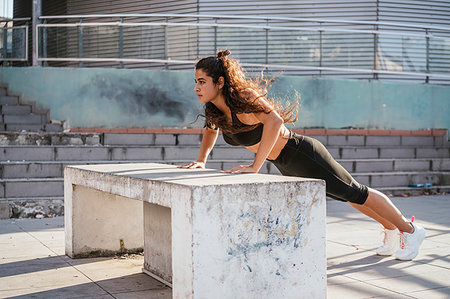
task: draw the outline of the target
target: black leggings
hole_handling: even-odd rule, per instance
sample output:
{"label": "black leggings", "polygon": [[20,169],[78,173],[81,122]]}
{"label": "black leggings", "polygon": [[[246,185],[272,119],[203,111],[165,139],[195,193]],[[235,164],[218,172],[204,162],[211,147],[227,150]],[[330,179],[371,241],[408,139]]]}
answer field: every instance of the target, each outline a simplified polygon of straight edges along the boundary
{"label": "black leggings", "polygon": [[291,136],[287,143],[276,160],[270,160],[279,170],[283,175],[321,179],[325,180],[326,184],[326,195],[334,199],[359,204],[364,204],[368,196],[368,187],[355,181],[351,175],[338,163],[334,159],[322,143],[315,139],[291,132]]}

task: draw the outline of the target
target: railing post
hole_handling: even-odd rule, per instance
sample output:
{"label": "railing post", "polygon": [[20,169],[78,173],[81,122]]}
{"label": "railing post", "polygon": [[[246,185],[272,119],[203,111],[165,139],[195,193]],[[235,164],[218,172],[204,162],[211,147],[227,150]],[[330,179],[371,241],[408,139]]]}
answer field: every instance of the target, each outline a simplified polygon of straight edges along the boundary
{"label": "railing post", "polygon": [[[43,58],[47,58],[47,42],[48,38],[47,31],[47,27],[43,27],[42,47],[42,54]],[[47,67],[48,66],[48,62],[44,60],[43,65]],[[47,24],[47,20],[44,20],[44,25]]]}
{"label": "railing post", "polygon": [[[123,22],[123,18],[120,18],[119,33],[119,58],[122,59],[123,57],[123,25],[122,27]],[[124,66],[123,61],[120,61],[120,68],[123,68]]]}
{"label": "railing post", "polygon": [[377,61],[378,51],[378,33],[377,35],[378,29],[378,25],[375,25],[374,27],[375,33],[374,32],[374,37],[373,60],[373,71],[374,69],[373,75],[373,79],[378,79],[378,73],[376,72],[379,68],[378,67]]}
{"label": "railing post", "polygon": [[8,22],[6,22],[2,29],[3,31],[3,36],[2,55],[4,63],[4,65],[6,65],[7,53],[7,39],[8,41],[7,34],[7,26]]}
{"label": "railing post", "polygon": [[268,22],[268,18],[266,22],[267,27],[265,29],[265,64],[268,64],[269,59],[268,55],[269,57],[269,33]]}
{"label": "railing post", "polygon": [[[217,26],[214,26],[214,51],[213,55],[216,55],[217,51]],[[216,17],[215,19],[215,24],[219,23],[218,22],[218,20]]]}
{"label": "railing post", "polygon": [[38,36],[37,25],[40,24],[40,19],[42,11],[42,0],[33,0],[32,5],[32,34],[33,38],[32,39],[33,43],[32,60],[32,65],[35,66],[39,66],[41,65],[39,61],[38,60]]}
{"label": "railing post", "polygon": [[[83,28],[81,25],[83,21],[83,19],[80,19],[80,24],[78,28],[78,56],[79,58],[83,58]],[[80,67],[82,67],[84,66],[83,61],[80,61],[79,64]]]}
{"label": "railing post", "polygon": [[[425,29],[426,37],[426,73],[429,74],[430,70],[429,59],[430,59],[429,55],[430,49],[430,43],[429,32],[428,28]],[[429,76],[426,76],[426,78],[425,83],[429,83]]]}
{"label": "railing post", "polygon": [[319,68],[320,66],[319,72],[319,76],[323,75],[322,74],[322,68],[321,70],[322,65],[323,47],[323,33],[322,24],[323,23],[319,22]]}
{"label": "railing post", "polygon": [[[164,31],[164,60],[167,60],[168,58],[168,34],[167,29],[168,31],[168,27],[167,25],[163,25]],[[166,71],[168,68],[168,64],[166,61],[165,66]],[[166,17],[165,20],[166,23],[168,23],[168,17]]]}

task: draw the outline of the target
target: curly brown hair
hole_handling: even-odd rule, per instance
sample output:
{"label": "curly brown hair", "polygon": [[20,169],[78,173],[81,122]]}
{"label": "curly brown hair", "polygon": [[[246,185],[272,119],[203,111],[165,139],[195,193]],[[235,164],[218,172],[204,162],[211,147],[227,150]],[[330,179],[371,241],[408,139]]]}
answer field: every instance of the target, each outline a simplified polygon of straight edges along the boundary
{"label": "curly brown hair", "polygon": [[[257,100],[267,95],[267,91],[274,78],[266,79],[261,75],[259,78],[253,79],[247,78],[241,66],[237,60],[227,57],[232,53],[228,50],[217,50],[217,55],[204,58],[198,61],[195,66],[195,69],[204,71],[208,76],[212,77],[213,83],[217,84],[220,77],[224,77],[224,85],[222,89],[226,104],[234,114],[245,113],[270,113],[272,110],[263,105]],[[258,125],[242,128],[235,128],[228,121],[224,113],[213,104],[209,102],[205,104],[204,114],[206,127],[215,128],[220,128],[225,131],[232,133],[237,133],[251,130]],[[285,123],[295,122],[298,114],[298,98],[294,99],[293,103],[285,107],[273,100],[266,98],[269,103],[279,114],[283,119]],[[255,98],[253,93],[256,92],[259,96]]]}

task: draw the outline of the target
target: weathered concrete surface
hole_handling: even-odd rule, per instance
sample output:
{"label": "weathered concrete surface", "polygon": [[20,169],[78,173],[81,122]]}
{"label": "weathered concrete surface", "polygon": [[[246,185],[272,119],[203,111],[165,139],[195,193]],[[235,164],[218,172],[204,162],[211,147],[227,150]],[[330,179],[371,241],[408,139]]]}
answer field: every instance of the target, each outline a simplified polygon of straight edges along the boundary
{"label": "weathered concrete surface", "polygon": [[[118,164],[74,166],[65,168],[66,232],[66,251],[70,255],[77,255],[77,249],[84,248],[84,244],[75,244],[74,240],[87,241],[75,235],[85,232],[78,230],[76,211],[84,201],[72,200],[72,189],[76,192],[80,185],[86,190],[91,189],[145,202],[141,211],[144,219],[145,267],[173,285],[173,298],[251,298],[272,297],[295,298],[322,298],[326,296],[325,219],[325,193],[324,182],[319,180],[256,174],[235,175],[223,174],[213,170],[185,170],[169,165],[150,163],[135,164]],[[115,220],[113,209],[109,209],[109,217],[102,217],[105,221],[101,227],[95,226],[95,235],[99,236],[106,232]],[[165,232],[172,242],[163,241],[164,230],[155,230],[159,221],[160,229],[170,222],[171,229]],[[123,213],[118,204],[116,214],[124,218],[133,217],[132,213]],[[102,213],[102,207],[108,204],[106,199],[95,212]],[[172,269],[170,274],[168,258],[171,254]],[[170,207],[170,217],[166,209]]]}

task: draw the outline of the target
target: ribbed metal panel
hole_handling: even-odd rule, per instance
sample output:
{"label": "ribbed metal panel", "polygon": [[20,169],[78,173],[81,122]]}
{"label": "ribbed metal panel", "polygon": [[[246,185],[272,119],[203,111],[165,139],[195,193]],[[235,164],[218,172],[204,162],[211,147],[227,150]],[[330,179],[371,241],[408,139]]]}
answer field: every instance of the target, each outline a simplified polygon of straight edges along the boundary
{"label": "ribbed metal panel", "polygon": [[[197,55],[197,29],[174,29],[170,28],[166,30],[162,27],[123,27],[123,58],[168,59],[186,59],[186,54],[194,60]],[[110,14],[155,13],[174,13],[197,14],[197,0],[172,0],[168,1],[148,0],[100,0],[96,1],[84,0],[68,0],[68,14],[72,15],[87,14]],[[83,57],[119,57],[119,47],[120,27],[100,26],[83,28]],[[69,55],[75,57],[79,50],[79,29],[71,29],[69,47]],[[124,63],[123,67],[134,68],[165,68],[166,66],[160,64]],[[146,22],[164,22],[166,18],[127,18],[122,21],[135,23]],[[118,67],[119,63],[103,62],[90,62],[83,65],[87,66],[108,67]],[[98,22],[121,21],[117,18],[113,19],[86,19],[84,22]],[[180,18],[176,22],[192,22],[196,19]],[[170,48],[165,49],[165,36],[167,36]],[[184,66],[168,66],[167,68],[176,69]]]}
{"label": "ribbed metal panel", "polygon": [[[267,35],[269,52],[267,61],[265,50],[266,46],[265,41],[266,34],[263,30],[257,31],[233,30],[229,29],[229,33],[216,32],[219,38],[216,48],[227,48],[231,50],[232,54],[246,62],[275,64],[284,63],[295,65],[322,67],[330,66],[330,58],[334,57],[333,66],[338,66],[350,68],[372,68],[373,64],[369,58],[373,56],[374,48],[372,36],[339,33],[341,34],[324,33],[321,37],[318,32],[268,30]],[[377,1],[358,1],[354,0],[340,1],[315,1],[311,0],[303,1],[292,0],[282,1],[265,0],[257,1],[246,1],[232,0],[228,1],[210,0],[199,0],[199,13],[203,14],[268,16],[323,19],[377,21]],[[264,26],[264,25],[303,28],[312,28],[325,27],[347,29],[371,30],[374,26],[336,23],[327,23],[321,24],[315,21],[291,22],[272,20],[268,22],[240,19],[235,21],[226,20],[227,23],[240,23]],[[214,35],[211,30],[201,29],[200,56],[212,55],[215,48],[212,40]],[[286,74],[310,75],[331,74],[338,76],[342,75],[348,78],[371,78],[372,74],[350,73],[343,74],[329,71],[317,71],[313,70],[297,71],[287,70]],[[323,42],[321,58],[319,50],[320,38]],[[253,48],[258,49],[259,53],[255,54]],[[355,47],[356,43],[360,47]]]}
{"label": "ribbed metal panel", "polygon": [[[22,18],[31,17],[32,6],[32,2],[30,1],[24,1],[14,0],[13,13],[13,17],[16,18]],[[24,62],[12,62],[12,65],[17,66],[24,66],[31,65],[32,49],[31,44],[32,46],[32,26],[31,21],[27,22],[19,21],[15,22],[14,21],[14,26],[28,25],[28,43],[29,47],[28,52],[28,60],[30,61]]]}
{"label": "ribbed metal panel", "polygon": [[[428,40],[429,58],[430,64],[426,65],[427,38],[411,38],[407,36],[388,39],[383,39],[380,43],[381,51],[389,55],[391,64],[400,70],[407,71],[414,71],[427,72],[427,68],[431,73],[443,73],[450,74],[449,40],[435,39],[431,38]],[[439,26],[450,27],[450,1],[440,1],[430,0],[426,1],[410,0],[379,0],[379,21],[386,22],[398,22],[416,25]],[[437,36],[442,36],[450,38],[449,32],[444,33],[437,30],[429,30],[428,33]],[[423,82],[423,78],[399,77],[394,78],[410,81]],[[437,78],[429,78],[430,83],[448,83],[448,80],[441,80]],[[404,33],[425,33],[425,30],[421,29],[412,30],[410,29]],[[393,76],[380,75],[379,79],[389,79]],[[385,26],[380,26],[380,29],[390,29],[393,27]]]}

